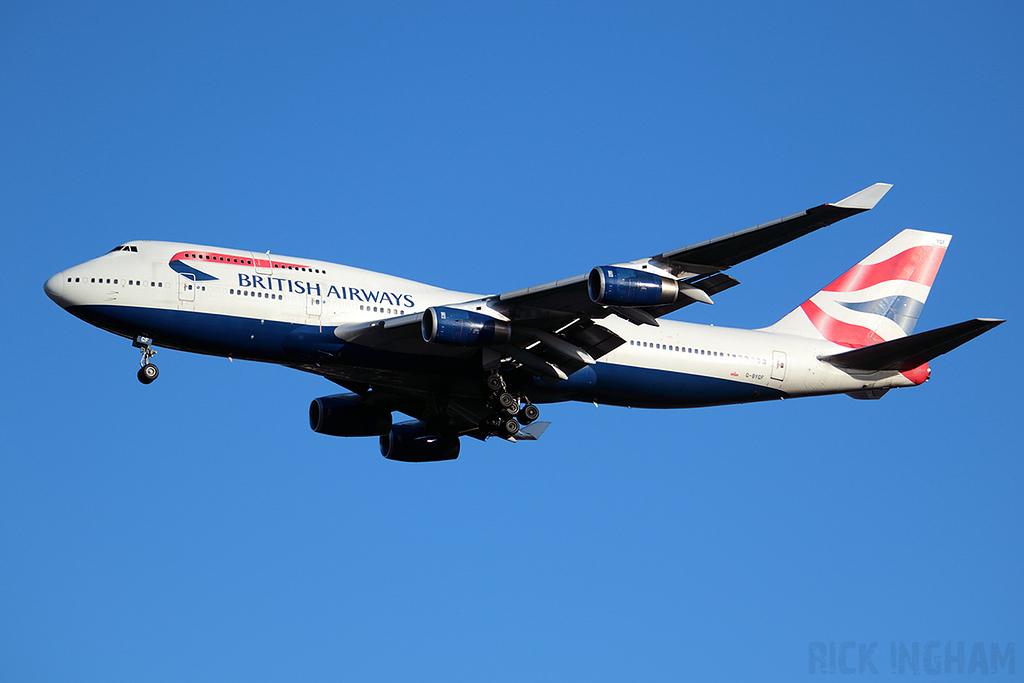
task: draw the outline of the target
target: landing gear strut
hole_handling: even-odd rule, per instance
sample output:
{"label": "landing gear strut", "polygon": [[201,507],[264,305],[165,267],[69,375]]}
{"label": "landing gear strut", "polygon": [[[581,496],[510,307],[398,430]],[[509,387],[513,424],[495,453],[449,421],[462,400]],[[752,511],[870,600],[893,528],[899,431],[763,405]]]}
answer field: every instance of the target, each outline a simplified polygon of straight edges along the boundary
{"label": "landing gear strut", "polygon": [[485,384],[489,399],[489,403],[496,412],[481,423],[480,427],[489,431],[491,435],[507,438],[513,437],[520,431],[521,427],[530,424],[538,419],[540,411],[527,397],[515,394],[510,391],[500,373],[494,372],[487,377]]}
{"label": "landing gear strut", "polygon": [[156,380],[159,375],[159,370],[156,365],[152,364],[150,360],[157,352],[151,347],[152,339],[144,336],[137,336],[133,342],[133,346],[140,349],[142,354],[141,365],[140,369],[137,374],[139,381],[144,384],[149,384]]}

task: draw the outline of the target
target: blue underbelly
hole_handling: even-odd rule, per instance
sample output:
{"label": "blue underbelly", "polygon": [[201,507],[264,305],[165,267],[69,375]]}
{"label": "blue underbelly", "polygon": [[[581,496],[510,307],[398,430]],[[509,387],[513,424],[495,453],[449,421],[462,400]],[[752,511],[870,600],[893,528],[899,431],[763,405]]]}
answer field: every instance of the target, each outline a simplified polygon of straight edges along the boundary
{"label": "blue underbelly", "polygon": [[772,400],[786,397],[785,393],[779,390],[735,380],[704,376],[697,374],[598,362],[596,365],[584,368],[570,376],[567,381],[544,387],[538,385],[536,392],[539,401],[569,400],[592,401],[608,405],[654,408],[684,408]]}

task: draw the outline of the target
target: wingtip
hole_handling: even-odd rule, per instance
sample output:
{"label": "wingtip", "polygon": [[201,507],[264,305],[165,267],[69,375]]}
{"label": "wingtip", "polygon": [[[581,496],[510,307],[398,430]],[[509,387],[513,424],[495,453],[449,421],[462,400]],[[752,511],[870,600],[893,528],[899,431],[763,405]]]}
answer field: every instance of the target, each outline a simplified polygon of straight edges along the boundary
{"label": "wingtip", "polygon": [[861,210],[869,210],[873,208],[892,187],[892,184],[884,183],[876,183],[832,205],[836,207]]}

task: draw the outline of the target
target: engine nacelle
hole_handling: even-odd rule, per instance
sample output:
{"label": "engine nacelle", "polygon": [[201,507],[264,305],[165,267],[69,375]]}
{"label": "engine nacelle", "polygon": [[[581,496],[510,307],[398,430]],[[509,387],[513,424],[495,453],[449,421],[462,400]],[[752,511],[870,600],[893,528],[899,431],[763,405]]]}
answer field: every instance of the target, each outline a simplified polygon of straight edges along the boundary
{"label": "engine nacelle", "polygon": [[588,291],[591,299],[596,303],[623,306],[650,306],[675,302],[679,295],[678,281],[648,272],[615,266],[594,267],[588,276]]}
{"label": "engine nacelle", "polygon": [[310,403],[309,414],[310,425],[314,432],[328,435],[349,437],[386,435],[392,427],[392,417],[390,412],[364,403],[356,394],[340,394],[315,399]]}
{"label": "engine nacelle", "polygon": [[390,432],[379,437],[381,454],[389,460],[405,462],[433,462],[456,459],[460,451],[460,442],[457,436],[443,436],[432,433],[423,422],[414,420],[393,425]]}
{"label": "engine nacelle", "polygon": [[422,321],[422,336],[425,341],[452,346],[487,346],[506,343],[511,335],[511,326],[508,322],[478,313],[449,307],[431,307],[424,311]]}

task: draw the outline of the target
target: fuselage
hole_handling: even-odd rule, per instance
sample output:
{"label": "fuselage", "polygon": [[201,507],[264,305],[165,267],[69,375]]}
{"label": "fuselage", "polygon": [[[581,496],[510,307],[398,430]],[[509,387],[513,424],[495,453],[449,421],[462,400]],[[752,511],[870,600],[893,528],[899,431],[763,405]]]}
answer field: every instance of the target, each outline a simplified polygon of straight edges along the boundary
{"label": "fuselage", "polygon": [[[55,275],[44,285],[48,295],[71,313],[96,326],[128,338],[149,337],[155,345],[192,352],[282,364],[317,373],[322,364],[317,354],[329,353],[333,366],[351,368],[353,382],[372,375],[374,383],[405,382],[419,371],[426,377],[455,373],[470,359],[432,358],[425,342],[422,354],[410,354],[343,341],[332,333],[336,327],[418,314],[433,306],[458,306],[484,299],[480,295],[443,289],[410,280],[323,261],[183,243],[134,241]],[[639,325],[611,315],[601,323],[626,342],[560,383],[536,381],[530,392],[536,402],[575,400],[636,407],[671,408],[716,405],[845,392],[864,393],[920,383],[894,371],[858,375],[819,361],[819,357],[847,350],[830,342],[760,330],[746,330],[661,320],[659,326]]]}

